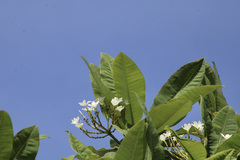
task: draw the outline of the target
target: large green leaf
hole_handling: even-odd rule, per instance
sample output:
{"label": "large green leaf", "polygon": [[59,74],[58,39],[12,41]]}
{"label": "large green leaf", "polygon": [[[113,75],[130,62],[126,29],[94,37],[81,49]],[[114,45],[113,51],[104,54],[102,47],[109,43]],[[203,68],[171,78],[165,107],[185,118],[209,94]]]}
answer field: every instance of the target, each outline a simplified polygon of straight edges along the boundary
{"label": "large green leaf", "polygon": [[234,110],[229,106],[225,106],[227,107],[222,108],[217,114],[214,119],[213,118],[212,124],[218,140],[217,141],[217,146],[219,146],[224,140],[224,138],[219,134],[221,133],[225,135],[226,134],[236,134],[238,131],[238,127],[236,118]]}
{"label": "large green leaf", "polygon": [[143,121],[141,121],[132,127],[124,138],[114,158],[114,160],[143,160],[145,157],[145,153],[147,144],[146,139],[146,129],[145,122]]}
{"label": "large green leaf", "polygon": [[200,96],[204,96],[203,97],[207,95],[212,92],[218,88],[220,88],[223,86],[215,85],[204,85],[206,86],[201,86],[193,87],[187,91],[183,93],[180,95],[178,95],[169,101],[174,101],[178,99],[184,99],[191,100],[193,105],[195,103],[200,99]]}
{"label": "large green leaf", "polygon": [[221,152],[225,150],[232,149],[234,149],[233,157],[234,156],[238,155],[236,154],[240,152],[240,134],[235,134],[237,135],[234,135],[228,139],[223,142],[216,150],[215,153],[217,153]]}
{"label": "large green leaf", "polygon": [[148,124],[147,131],[147,139],[148,145],[151,151],[152,155],[152,159],[157,160],[164,160],[165,158],[164,150],[162,146],[160,144],[158,134],[156,129],[154,125],[151,117],[147,111],[146,107],[144,103],[138,95],[136,93],[137,99],[145,115],[146,119],[146,123]]}
{"label": "large green leaf", "polygon": [[238,114],[236,114],[237,121],[238,127],[238,133],[240,133],[240,115]]}
{"label": "large green leaf", "polygon": [[[93,92],[96,99],[102,97],[103,97],[103,96],[99,87],[98,86],[98,85],[93,76],[90,71],[90,78],[92,85]],[[94,64],[91,63],[90,66],[91,70],[96,74],[98,75],[95,77],[100,77],[100,68]]]}
{"label": "large green leaf", "polygon": [[80,141],[74,136],[71,132],[67,131],[69,134],[69,141],[72,148],[72,149],[78,153],[82,159],[86,160],[90,160],[90,155],[93,155],[91,156],[98,158],[96,157],[100,157],[98,155],[94,153]]}
{"label": "large green leaf", "polygon": [[152,154],[149,146],[147,144],[146,153],[145,151],[145,156],[144,160],[152,160]]}
{"label": "large green leaf", "polygon": [[[204,101],[206,101],[206,107],[211,114],[211,116],[215,112],[217,112],[222,108],[227,105],[226,99],[224,97],[222,92],[222,88],[219,88],[215,90],[215,91],[204,97]],[[213,61],[213,65],[214,71],[212,69],[210,65],[206,63],[206,67],[205,76],[203,81],[203,85],[222,85],[216,68],[214,63]],[[213,72],[215,71],[215,73]]]}
{"label": "large green leaf", "polygon": [[110,89],[105,86],[101,79],[100,75],[99,70],[96,69],[96,67],[90,66],[84,57],[81,56],[85,62],[88,67],[90,71],[90,73],[92,77],[92,83],[94,83],[94,86],[99,89],[97,89],[100,94],[100,96],[95,98],[104,97],[104,102],[108,105],[112,104],[111,103],[111,101],[114,97],[114,95],[110,90]]}
{"label": "large green leaf", "polygon": [[37,154],[39,146],[39,133],[37,125],[34,125],[23,129],[17,133],[14,137],[13,144],[13,151],[11,156],[11,160],[26,159],[30,159],[28,160],[35,159],[35,158]]}
{"label": "large green leaf", "polygon": [[[220,111],[221,109],[227,105],[227,103],[225,97],[224,97],[222,92],[222,88],[218,88],[218,89],[214,91],[214,93],[216,97],[216,108],[217,110],[215,111]],[[218,85],[222,85],[220,80],[218,72],[214,62],[212,62],[213,64],[213,66],[215,74],[215,84]]]}
{"label": "large green leaf", "polygon": [[183,66],[174,73],[167,81],[163,86],[155,98],[152,107],[155,107],[159,105],[160,104],[164,104],[166,103],[173,98],[177,96],[179,97],[180,96],[184,93],[188,91],[190,89],[197,86],[200,86],[202,82],[203,76],[204,78],[205,68],[205,62],[204,58],[193,62],[191,62]]}
{"label": "large green leaf", "polygon": [[207,153],[207,157],[210,157],[214,152],[216,148],[218,140],[217,137],[216,132],[214,131],[212,123],[209,112],[208,111],[205,103],[207,102],[205,101],[204,100],[202,96],[201,97],[200,101],[200,105],[201,111],[202,121],[204,125],[204,132],[205,142],[205,146]]}
{"label": "large green leaf", "polygon": [[101,77],[104,84],[114,93],[115,93],[115,87],[113,79],[113,72],[112,68],[114,60],[114,58],[109,55],[105,53],[101,53],[100,71]]}
{"label": "large green leaf", "polygon": [[155,107],[150,109],[149,113],[158,132],[159,133],[163,131],[166,125],[168,126],[172,126],[176,124],[186,116],[188,112],[192,109],[192,102],[188,100],[184,100],[178,100],[171,102],[166,103],[168,104],[161,104]]}
{"label": "large green leaf", "polygon": [[113,65],[113,74],[116,92],[118,97],[123,97],[123,100],[128,102],[129,104],[130,105],[126,105],[125,114],[126,119],[129,124],[133,125],[137,123],[137,122],[141,120],[143,112],[140,107],[134,92],[136,92],[143,101],[145,102],[145,81],[144,77],[139,69],[135,63],[128,57],[124,54],[123,53],[119,53],[117,57],[115,59]]}
{"label": "large green leaf", "polygon": [[207,154],[205,149],[201,142],[191,140],[179,137],[175,132],[173,129],[169,128],[168,128],[177,139],[177,141],[181,144],[179,145],[183,148],[185,152],[187,152],[189,159],[194,160],[202,160],[206,158]]}
{"label": "large green leaf", "polygon": [[2,110],[0,112],[0,160],[6,160],[10,159],[11,154],[13,146],[13,131],[11,119],[9,115],[6,111]]}
{"label": "large green leaf", "polygon": [[225,160],[225,158],[234,150],[230,149],[229,150],[225,150],[216,154],[215,154],[212,156],[206,159],[207,160]]}

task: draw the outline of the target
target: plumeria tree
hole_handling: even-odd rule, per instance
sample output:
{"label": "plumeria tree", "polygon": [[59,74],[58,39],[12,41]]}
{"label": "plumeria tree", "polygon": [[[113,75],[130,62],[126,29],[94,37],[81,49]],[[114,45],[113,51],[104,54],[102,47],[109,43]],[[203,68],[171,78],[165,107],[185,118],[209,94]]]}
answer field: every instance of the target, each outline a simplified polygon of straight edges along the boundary
{"label": "plumeria tree", "polygon": [[[92,101],[84,100],[78,104],[82,107],[79,111],[79,116],[72,119],[72,123],[90,138],[103,138],[110,136],[110,149],[101,148],[97,150],[92,146],[86,146],[68,131],[70,144],[76,154],[62,159],[69,160],[76,158],[86,160],[148,160],[185,159],[200,160],[237,159],[240,151],[240,116],[234,112],[233,108],[228,105],[222,93],[222,87],[217,70],[213,62],[213,70],[210,65],[206,63],[204,58],[186,64],[180,68],[170,77],[157,94],[148,110],[145,104],[145,82],[144,77],[138,67],[129,57],[120,52],[115,59],[107,54],[101,52],[101,61],[99,67],[93,64],[89,64],[86,59],[82,57],[90,71],[90,77],[94,95],[96,99]],[[201,113],[202,121],[193,121],[192,123],[184,124],[178,131],[171,128],[183,120],[196,102],[198,102],[201,109]],[[124,139],[119,139],[114,136],[115,131],[123,134]],[[86,129],[86,125],[91,128],[91,130]],[[144,113],[145,118],[142,118]]]}

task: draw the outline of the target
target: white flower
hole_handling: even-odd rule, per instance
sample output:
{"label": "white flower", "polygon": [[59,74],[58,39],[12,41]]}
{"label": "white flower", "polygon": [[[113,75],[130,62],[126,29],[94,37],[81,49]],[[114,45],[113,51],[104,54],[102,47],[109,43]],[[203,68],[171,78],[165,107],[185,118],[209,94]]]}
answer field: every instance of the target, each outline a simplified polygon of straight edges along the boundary
{"label": "white flower", "polygon": [[[82,128],[83,123],[77,123],[75,126],[78,128]],[[80,122],[81,122],[81,121],[80,120]]]}
{"label": "white flower", "polygon": [[91,107],[91,110],[95,110],[96,112],[96,108],[99,102],[99,101],[96,102],[94,101],[93,100],[91,104],[87,104]]}
{"label": "white flower", "polygon": [[124,106],[119,106],[116,108],[114,109],[117,110],[120,112],[122,112],[120,111],[124,109]]}
{"label": "white flower", "polygon": [[168,131],[164,134],[166,135],[164,136],[169,138],[171,136],[171,132],[169,131]]}
{"label": "white flower", "polygon": [[202,124],[199,120],[198,122],[195,121],[194,120],[192,125],[196,128],[202,131],[203,129],[203,122]]}
{"label": "white flower", "polygon": [[[78,120],[79,122],[79,117],[75,118],[74,117],[71,124],[76,124],[74,125],[78,128],[82,128],[83,123],[79,123]],[[80,122],[81,122],[81,121],[80,120]]]}
{"label": "white flower", "polygon": [[83,100],[83,102],[79,102],[79,105],[82,106],[86,107],[88,104],[89,103],[92,101],[87,101],[86,103],[86,100]]}
{"label": "white flower", "polygon": [[121,101],[122,103],[122,98],[120,98],[114,97],[111,101],[112,105],[115,106],[119,104]]}
{"label": "white flower", "polygon": [[184,124],[184,126],[182,126],[183,129],[187,131],[189,131],[192,125],[189,123],[188,124]]}
{"label": "white flower", "polygon": [[78,124],[79,119],[79,115],[77,118],[73,118],[71,125],[72,124]]}
{"label": "white flower", "polygon": [[174,135],[172,138],[173,141],[177,141],[176,137]]}
{"label": "white flower", "polygon": [[165,141],[166,138],[165,133],[160,135],[160,139],[161,141]]}
{"label": "white flower", "polygon": [[222,136],[223,137],[226,139],[230,138],[232,135],[233,134],[228,134],[222,135],[224,134],[220,133]]}

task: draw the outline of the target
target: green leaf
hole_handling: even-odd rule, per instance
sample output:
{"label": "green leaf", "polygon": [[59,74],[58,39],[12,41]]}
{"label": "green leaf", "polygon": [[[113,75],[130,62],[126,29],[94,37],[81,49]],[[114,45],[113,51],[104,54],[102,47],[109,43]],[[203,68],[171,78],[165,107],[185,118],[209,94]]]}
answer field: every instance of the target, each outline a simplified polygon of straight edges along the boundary
{"label": "green leaf", "polygon": [[10,159],[11,154],[13,146],[13,131],[11,119],[9,115],[6,111],[2,110],[0,112],[0,160],[6,160]]}
{"label": "green leaf", "polygon": [[[98,86],[98,85],[93,76],[90,71],[90,78],[91,82],[94,95],[96,99],[102,97],[103,97],[103,96]],[[97,77],[100,77],[100,68],[94,64],[90,64],[90,67],[92,71],[96,74],[97,74]]]}
{"label": "green leaf", "polygon": [[102,156],[100,160],[114,160],[114,158],[116,154],[115,152],[110,152],[106,153],[103,157]]}
{"label": "green leaf", "polygon": [[215,85],[206,85],[204,86],[193,87],[184,93],[182,93],[182,94],[175,97],[171,100],[169,101],[174,101],[180,99],[184,99],[191,100],[193,105],[195,103],[200,99],[200,96],[204,97],[205,96],[212,92],[218,88],[220,88],[223,86]]}
{"label": "green leaf", "polygon": [[144,121],[140,121],[140,122],[133,126],[129,131],[121,143],[121,144],[114,158],[114,160],[143,160],[145,157],[145,153],[147,144],[146,139],[146,127]]}
{"label": "green leaf", "polygon": [[112,125],[117,131],[121,133],[125,136],[128,132],[127,130],[123,129],[122,129],[116,125],[112,124]]}
{"label": "green leaf", "polygon": [[192,102],[188,100],[175,100],[177,101],[169,102],[166,104],[161,104],[155,107],[150,109],[149,113],[152,118],[154,125],[159,133],[163,131],[166,125],[168,126],[172,126],[176,124],[183,119],[192,108]]}
{"label": "green leaf", "polygon": [[177,139],[177,140],[180,144],[180,146],[185,150],[183,151],[187,152],[189,159],[194,160],[202,160],[206,158],[207,154],[205,149],[201,142],[194,141],[187,139],[182,138],[178,136],[174,130],[170,128],[168,128],[174,135]]}
{"label": "green leaf", "polygon": [[226,156],[225,160],[237,160],[238,157],[233,157],[234,149]]}
{"label": "green leaf", "polygon": [[111,139],[110,140],[110,147],[113,148],[117,147],[118,149],[119,145],[115,140]]}
{"label": "green leaf", "polygon": [[73,135],[68,131],[65,131],[69,133],[69,141],[71,146],[73,150],[79,154],[84,160],[90,160],[90,157],[89,156],[91,155],[95,157],[99,157],[95,154],[89,149],[80,141]]}
{"label": "green leaf", "polygon": [[115,59],[113,65],[113,74],[116,92],[118,97],[123,97],[123,100],[128,102],[130,104],[125,106],[125,117],[128,123],[132,125],[136,124],[137,122],[141,120],[143,112],[142,111],[139,105],[136,97],[133,91],[137,93],[142,100],[145,101],[145,81],[144,77],[139,69],[135,63],[128,57],[124,54],[123,53],[119,53],[117,57]]}
{"label": "green leaf", "polygon": [[44,134],[40,135],[39,138],[40,140],[48,138],[50,138],[48,135]]}
{"label": "green leaf", "polygon": [[17,133],[14,137],[13,142],[13,151],[11,156],[11,160],[26,159],[35,159],[36,156],[38,151],[39,145],[39,133],[37,125],[34,125],[23,129]]}
{"label": "green leaf", "polygon": [[238,132],[238,128],[237,121],[234,110],[229,106],[225,106],[227,107],[222,108],[217,114],[214,119],[213,118],[212,124],[218,140],[217,145],[218,147],[224,140],[224,138],[219,134],[221,133],[225,135],[226,134],[236,134]]}
{"label": "green leaf", "polygon": [[234,156],[238,155],[236,154],[240,152],[240,134],[235,134],[237,135],[234,135],[228,139],[223,142],[216,150],[215,153],[217,153],[221,152],[225,150],[232,149],[234,149],[233,156]]}
{"label": "green leaf", "polygon": [[240,115],[238,114],[236,114],[237,121],[238,127],[238,133],[240,133]]}
{"label": "green leaf", "polygon": [[108,105],[112,104],[111,103],[111,101],[114,97],[114,94],[105,86],[101,79],[99,71],[95,68],[97,67],[92,67],[95,65],[90,66],[84,57],[81,56],[83,60],[84,60],[90,71],[90,73],[92,77],[92,83],[94,83],[95,88],[99,88],[97,89],[100,94],[99,97],[95,97],[97,98],[104,97],[104,102]]}
{"label": "green leaf", "polygon": [[118,151],[114,148],[109,149],[103,148],[102,148],[96,151],[97,156],[98,154],[101,158],[102,157],[106,154],[110,152],[114,152]]}
{"label": "green leaf", "polygon": [[207,157],[210,157],[214,152],[217,146],[218,139],[217,138],[216,132],[214,131],[212,123],[208,110],[207,111],[206,100],[205,102],[203,98],[201,95],[200,101],[200,105],[201,111],[202,121],[204,125],[204,132],[205,142],[205,146],[207,153]]}
{"label": "green leaf", "polygon": [[225,150],[216,154],[215,154],[212,156],[206,159],[207,160],[225,160],[225,158],[234,150],[231,149],[227,149],[229,150]]}
{"label": "green leaf", "polygon": [[72,160],[76,158],[79,158],[77,159],[82,160],[82,157],[81,156],[77,154],[78,155],[72,155],[66,158],[63,157],[61,160]]}
{"label": "green leaf", "polygon": [[157,160],[164,160],[165,158],[164,150],[162,146],[160,144],[158,134],[156,129],[154,125],[151,117],[147,111],[146,107],[144,103],[139,96],[135,92],[138,101],[145,115],[147,124],[148,124],[147,131],[147,139],[148,145],[151,151],[152,155],[152,159]]}
{"label": "green leaf", "polygon": [[202,82],[203,76],[204,78],[205,68],[205,62],[204,58],[193,62],[191,62],[183,66],[174,73],[167,81],[163,86],[155,98],[152,107],[155,107],[159,105],[160,104],[166,104],[168,101],[177,96],[178,97],[185,93],[186,92],[190,89],[194,87],[200,86]]}
{"label": "green leaf", "polygon": [[[204,97],[204,101],[206,101],[206,107],[208,110],[209,113],[210,111],[211,117],[210,117],[212,120],[213,113],[216,112],[217,112],[222,108],[227,105],[227,103],[224,97],[222,92],[222,88],[219,88],[217,89],[208,95]],[[213,68],[214,66],[215,74],[214,72],[210,66],[209,64],[205,63],[206,67],[205,76],[202,84],[205,85],[222,85],[219,78],[217,70],[214,63],[213,64]]]}
{"label": "green leaf", "polygon": [[147,146],[145,154],[145,156],[144,160],[152,160],[152,154],[150,149],[149,146]]}
{"label": "green leaf", "polygon": [[113,67],[114,58],[109,55],[105,53],[99,53],[101,54],[100,71],[101,77],[104,84],[115,94],[115,87],[113,79],[113,72],[112,65]]}
{"label": "green leaf", "polygon": [[[215,111],[220,111],[221,109],[227,105],[227,103],[225,97],[224,97],[222,92],[222,88],[218,88],[215,92],[214,90],[214,93],[216,97],[216,108],[217,110]],[[218,85],[222,85],[220,80],[218,72],[214,62],[211,63],[213,63],[213,67],[215,72],[215,84]]]}

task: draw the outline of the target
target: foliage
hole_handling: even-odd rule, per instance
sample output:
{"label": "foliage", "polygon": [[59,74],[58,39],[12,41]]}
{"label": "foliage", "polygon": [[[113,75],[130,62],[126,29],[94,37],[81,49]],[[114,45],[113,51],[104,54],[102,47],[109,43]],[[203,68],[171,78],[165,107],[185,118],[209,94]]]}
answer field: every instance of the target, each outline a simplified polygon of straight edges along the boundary
{"label": "foliage", "polygon": [[0,160],[34,160],[37,154],[39,146],[39,139],[41,139],[50,138],[46,135],[39,135],[39,133],[37,125],[35,125],[25,128],[20,131],[14,136],[13,133],[13,129],[11,119],[9,115],[6,111],[2,110],[0,112]]}
{"label": "foliage", "polygon": [[[86,160],[142,160],[187,159],[198,160],[207,159],[211,160],[224,159],[235,159],[239,158],[240,147],[239,143],[240,135],[240,116],[233,111],[232,107],[228,106],[225,98],[222,93],[222,85],[215,65],[213,62],[213,70],[204,58],[188,63],[177,70],[166,82],[159,91],[154,100],[148,112],[145,105],[145,82],[144,77],[135,63],[124,53],[120,53],[114,58],[105,53],[101,53],[100,68],[96,65],[88,63],[86,59],[82,57],[90,71],[90,77],[94,95],[97,100],[78,103],[83,106],[82,110],[86,111],[87,115],[80,111],[83,121],[94,130],[92,131],[85,130],[81,122],[79,117],[73,119],[72,123],[90,138],[104,138],[109,135],[112,138],[110,144],[112,148],[96,150],[93,146],[86,146],[68,131],[70,144],[73,149],[77,154],[61,159],[66,160],[71,160],[75,158]],[[201,109],[202,121],[186,124],[181,128],[175,131],[171,127],[176,125],[187,116],[192,107],[198,101]],[[120,141],[112,134],[116,130],[123,134],[124,138]],[[106,124],[102,123],[100,112],[106,119]],[[142,118],[144,112],[145,118]],[[97,108],[99,104],[100,110]]]}

